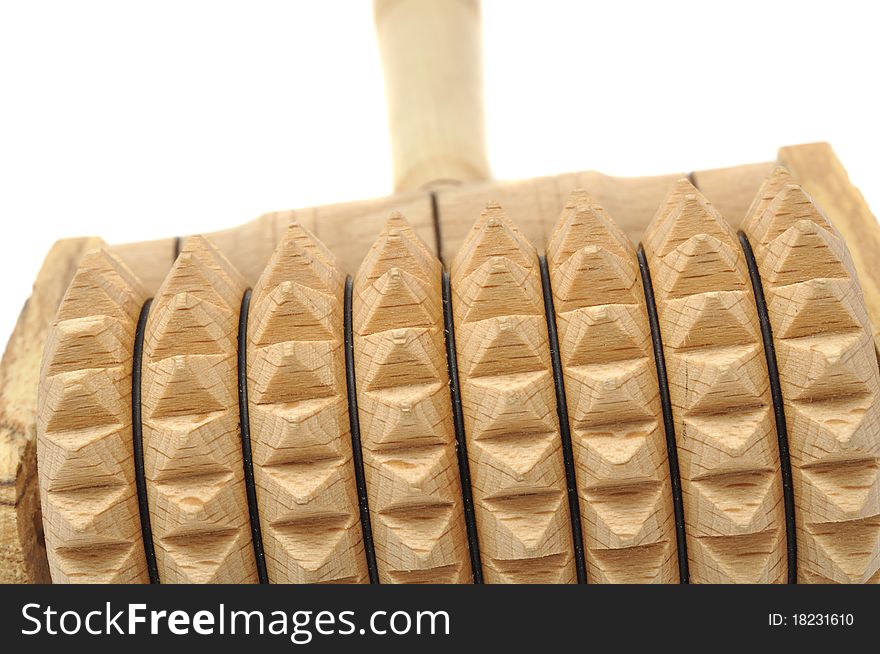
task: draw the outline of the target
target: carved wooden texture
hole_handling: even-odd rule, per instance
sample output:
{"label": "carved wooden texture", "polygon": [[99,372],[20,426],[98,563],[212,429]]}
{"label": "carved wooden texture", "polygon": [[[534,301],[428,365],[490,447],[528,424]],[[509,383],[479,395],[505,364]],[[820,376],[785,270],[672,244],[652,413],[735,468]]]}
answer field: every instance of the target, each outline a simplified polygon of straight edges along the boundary
{"label": "carved wooden texture", "polygon": [[880,349],[880,268],[877,264],[877,258],[880,253],[880,224],[871,211],[862,195],[849,179],[846,170],[828,143],[816,143],[805,145],[784,147],[779,150],[778,162],[792,173],[797,182],[808,192],[831,220],[846,242],[853,261],[872,327],[876,345]]}
{"label": "carved wooden texture", "polygon": [[677,583],[679,579],[670,478],[655,364],[642,284],[633,245],[602,208],[594,204],[586,192],[573,192],[548,243],[548,255],[572,435],[589,583]]}
{"label": "carved wooden texture", "polygon": [[794,484],[798,553],[798,580],[803,583],[880,583],[880,378],[871,327],[852,260],[841,235],[784,169],[779,169],[765,182],[750,212],[745,227],[760,268],[773,332],[785,409]]}
{"label": "carved wooden texture", "polygon": [[245,284],[223,255],[202,237],[191,237],[188,241],[154,300],[145,334],[143,378],[143,422],[144,462],[159,578],[164,583],[241,583],[257,581],[245,491],[236,382],[238,317]]}
{"label": "carved wooden texture", "polygon": [[664,345],[679,456],[691,581],[699,583],[767,583],[784,581],[786,573],[784,516],[778,447],[767,372],[754,298],[744,259],[737,237],[720,215],[689,182],[681,180],[648,227],[644,244],[652,275]]}
{"label": "carved wooden texture", "polygon": [[475,508],[485,579],[488,583],[573,583],[575,579],[572,538],[562,454],[538,264],[535,249],[505,216],[498,205],[490,205],[473,227],[451,268],[458,362]]}
{"label": "carved wooden texture", "polygon": [[[37,374],[45,334],[65,286],[87,240],[62,242],[54,249],[38,279],[33,298],[26,306],[3,360],[0,392],[0,505],[0,580],[45,579],[46,561],[41,549],[40,504],[36,495],[34,442]],[[441,236],[451,253],[468,227],[471,203],[493,196],[507,198],[505,188],[523,189],[510,197],[511,212],[523,217],[525,230],[532,215],[541,217],[534,236],[540,241],[569,188],[585,184],[612,210],[631,238],[638,239],[648,206],[657,200],[652,198],[666,185],[666,179],[620,180],[587,173],[588,184],[575,175],[512,183],[444,190],[436,195]],[[832,215],[836,225],[849,241],[870,311],[877,312],[876,276],[871,266],[880,229],[826,144],[781,149],[779,157]],[[414,209],[407,208],[408,215],[419,217],[418,231],[431,236],[429,196],[423,193],[371,202],[347,204],[344,212],[329,208],[319,215],[317,208],[295,214],[310,223],[317,221],[335,252],[343,253],[354,264],[366,248],[377,221],[384,220],[389,208],[399,208],[401,202],[411,202]],[[231,230],[223,234],[223,248],[255,278],[293,213],[281,211],[241,231]],[[738,214],[743,206],[746,191],[760,175],[762,165],[696,173],[694,178],[718,204]],[[120,249],[154,289],[167,271],[173,249],[172,239],[152,244],[132,244]],[[742,184],[731,186],[731,180],[741,179]],[[467,202],[452,201],[457,197],[467,198]],[[450,219],[461,228],[453,230]]]}
{"label": "carved wooden texture", "polygon": [[380,581],[384,583],[470,583],[471,577],[451,408],[442,308],[440,263],[399,214],[393,214],[362,264],[354,282],[353,315],[355,364],[364,465]]}
{"label": "carved wooden texture", "polygon": [[305,229],[295,222],[287,229],[254,290],[248,326],[248,373],[250,426],[256,489],[269,582],[276,583],[366,583],[367,571],[352,460],[352,448],[347,408],[343,336],[343,296],[345,279],[332,254]]}
{"label": "carved wooden texture", "polygon": [[98,238],[76,238],[56,242],[47,255],[34,283],[34,290],[19,316],[0,363],[0,583],[51,583],[51,578],[46,553],[38,477],[37,454],[37,403],[45,341],[54,322],[60,304],[84,254],[103,245]]}
{"label": "carved wooden texture", "polygon": [[135,485],[131,419],[131,367],[135,325],[147,293],[118,258],[102,249],[92,251],[83,258],[61,304],[47,339],[38,402],[37,438],[41,495],[48,560],[54,583],[144,583],[148,578]]}

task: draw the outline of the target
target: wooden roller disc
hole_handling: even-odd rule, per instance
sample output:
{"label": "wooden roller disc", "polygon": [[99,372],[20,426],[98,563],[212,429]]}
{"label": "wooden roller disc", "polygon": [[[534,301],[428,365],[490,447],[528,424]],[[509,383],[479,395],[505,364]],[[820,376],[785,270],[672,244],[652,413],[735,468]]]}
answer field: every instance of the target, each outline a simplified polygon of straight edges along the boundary
{"label": "wooden roller disc", "polygon": [[353,285],[352,312],[360,433],[378,577],[381,583],[468,583],[473,579],[469,560],[450,394],[441,297],[441,265],[400,214],[393,214],[359,269]]}
{"label": "wooden roller disc", "polygon": [[54,582],[140,583],[149,580],[135,486],[135,465],[132,442],[131,385],[133,347],[138,316],[147,295],[143,288],[117,257],[102,248],[85,255],[64,297],[47,340],[39,390],[38,450],[41,498],[49,564]]}
{"label": "wooden roller disc", "polygon": [[144,341],[142,386],[144,471],[159,579],[171,583],[243,583],[257,580],[248,518],[236,391],[237,333],[239,308],[245,288],[243,280],[218,250],[200,236],[189,239],[152,303]]}
{"label": "wooden roller disc", "polygon": [[568,405],[589,579],[605,583],[675,583],[679,581],[672,491],[651,335],[635,249],[610,216],[585,193],[573,192],[548,243],[548,258]]}
{"label": "wooden roller disc", "polygon": [[876,353],[870,325],[852,259],[840,233],[782,167],[764,182],[743,227],[754,247],[773,330],[785,411],[793,479],[797,546],[798,581],[805,583],[880,583],[880,440],[880,401]]}
{"label": "wooden roller disc", "polygon": [[647,229],[643,243],[651,271],[664,347],[680,467],[691,581],[710,583],[770,583],[784,581],[786,573],[786,546],[780,463],[767,367],[764,358],[757,310],[743,254],[735,233],[701,194],[685,179],[674,189]]}
{"label": "wooden roller disc", "polygon": [[333,256],[311,234],[297,225],[290,225],[255,287],[248,320],[247,380],[254,477],[268,581],[275,583],[363,583],[368,579],[358,508],[347,407],[343,342],[343,296],[345,279]]}
{"label": "wooden roller disc", "polygon": [[445,276],[440,260],[401,214],[393,213],[350,281],[329,249],[299,223],[286,228],[251,293],[244,278],[206,237],[188,238],[151,303],[140,281],[114,253],[102,248],[83,257],[48,333],[38,397],[37,454],[49,571],[55,582],[486,583],[797,583],[880,581],[880,376],[871,325],[852,257],[842,236],[794,178],[781,168],[764,181],[739,236],[706,197],[686,179],[671,183],[637,250],[634,242],[586,190],[570,194],[542,256],[498,204],[490,203],[469,231]]}
{"label": "wooden roller disc", "polygon": [[478,220],[452,264],[451,273],[462,402],[478,534],[487,583],[572,583],[575,579],[571,519],[567,499],[565,475],[537,253],[497,205],[490,205]]}

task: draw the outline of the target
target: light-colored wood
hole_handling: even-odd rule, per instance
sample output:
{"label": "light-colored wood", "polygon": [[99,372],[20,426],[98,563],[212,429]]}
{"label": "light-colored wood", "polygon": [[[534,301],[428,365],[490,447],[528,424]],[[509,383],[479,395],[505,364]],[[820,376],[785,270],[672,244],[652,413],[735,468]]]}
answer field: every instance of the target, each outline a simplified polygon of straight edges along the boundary
{"label": "light-colored wood", "polygon": [[305,214],[314,224],[314,233],[336,256],[342,270],[352,274],[358,269],[376,236],[382,229],[389,214],[397,210],[407,217],[408,222],[420,239],[429,244],[432,252],[437,253],[437,246],[431,198],[427,192],[412,192],[364,202],[354,202],[315,208],[307,212],[297,211],[298,221]]}
{"label": "light-colored wood", "polygon": [[144,464],[159,579],[164,583],[243,583],[256,581],[256,568],[245,492],[236,379],[239,311],[245,283],[224,256],[203,237],[190,237],[154,301],[146,326],[142,383]]}
{"label": "light-colored wood", "polygon": [[448,377],[441,293],[441,270],[439,260],[416,235],[400,213],[394,213],[372,247],[354,280],[353,311],[354,348],[362,449],[379,578],[381,583],[470,583],[473,577],[469,562]]}
{"label": "light-colored wood", "polygon": [[499,205],[490,205],[478,220],[452,266],[451,277],[462,402],[478,533],[486,583],[574,583],[575,575],[572,534],[539,268],[535,249],[503,213]]}
{"label": "light-colored wood", "polygon": [[481,212],[488,202],[495,202],[504,207],[506,213],[530,242],[540,250],[544,248],[570,193],[579,188],[588,189],[592,197],[612,214],[618,224],[633,242],[638,242],[645,227],[673,183],[681,174],[639,178],[619,178],[588,171],[515,181],[477,183],[454,188],[449,187],[436,190],[438,228],[441,238],[440,252],[444,261],[452,261],[473,227],[473,217]]}
{"label": "light-colored wood", "polygon": [[[243,273],[248,284],[255,283],[286,225],[295,220],[316,234],[337,257],[342,270],[355,271],[390,211],[401,211],[419,235],[442,258],[451,262],[472,226],[473,218],[490,201],[499,202],[535,247],[543,248],[569,193],[576,188],[588,188],[593,198],[615,217],[616,222],[635,244],[640,241],[645,228],[674,181],[684,173],[640,178],[617,178],[590,171],[515,181],[485,182],[436,189],[439,230],[442,242],[437,248],[429,192],[415,192],[384,198],[267,214],[241,227],[208,235]],[[849,243],[874,325],[880,325],[880,273],[873,264],[874,254],[880,247],[880,227],[829,146],[823,143],[782,148],[778,160],[789,168],[808,192],[816,197]],[[769,162],[692,173],[694,183],[735,229],[739,225],[759,185],[777,163]],[[155,292],[171,265],[174,239],[156,241],[114,246],[115,250],[150,291]]]}
{"label": "light-colored wood", "polygon": [[571,429],[589,583],[678,583],[679,579],[670,476],[655,364],[642,286],[634,246],[603,209],[584,192],[578,190],[571,195],[549,243],[547,253],[552,286]]}
{"label": "light-colored wood", "polygon": [[746,216],[752,201],[765,179],[778,166],[777,162],[763,162],[732,167],[695,172],[690,176],[690,180],[734,229],[738,229]]}
{"label": "light-colored wood", "polygon": [[131,368],[135,326],[147,293],[120,260],[102,248],[85,255],[64,297],[47,340],[38,401],[37,442],[41,502],[49,566],[54,583],[145,583],[148,579],[135,484],[131,420]]}
{"label": "light-colored wood", "polygon": [[[478,215],[490,200],[501,203],[526,237],[539,248],[543,248],[569,193],[577,188],[588,188],[595,199],[610,211],[618,224],[633,242],[638,242],[645,227],[672,184],[681,174],[639,178],[619,178],[588,171],[518,181],[486,182],[439,188],[434,192],[437,204],[436,229],[431,192],[417,191],[382,198],[270,213],[238,227],[207,234],[251,285],[255,283],[287,226],[295,221],[313,233],[333,252],[341,269],[350,272],[357,270],[375,237],[381,230],[388,215],[395,211],[402,213],[419,237],[443,260],[451,261],[473,225],[473,216]],[[173,239],[115,245],[113,249],[142,281],[149,292],[154,294],[172,266],[175,244]],[[436,232],[440,234],[442,244],[437,243]],[[745,207],[754,194],[750,190]]]}
{"label": "light-colored wood", "polygon": [[[209,233],[205,235],[215,247],[219,249],[239,272],[249,286],[255,284],[287,225],[295,220],[311,226],[314,210],[309,209],[301,211],[280,211],[263,214],[257,218],[236,227]],[[185,244],[187,235],[181,234],[174,237],[144,242],[113,245],[112,249],[136,275],[151,295],[156,293],[175,262],[177,254]],[[332,206],[326,209],[332,211]]]}
{"label": "light-colored wood", "polygon": [[113,253],[121,259],[132,272],[150,296],[154,295],[170,270],[176,258],[179,241],[175,238],[164,238],[151,241],[135,243],[117,244],[110,247]]}
{"label": "light-colored wood", "polygon": [[[431,244],[431,250],[437,252],[430,194],[423,192],[399,194],[391,197],[268,213],[237,227],[210,233],[205,235],[230,261],[250,286],[255,285],[288,226],[294,222],[316,235],[334,254],[340,270],[353,272],[357,269],[376,235],[381,229],[390,211],[405,212],[413,228],[422,239]],[[184,246],[187,235],[181,235],[179,239],[171,238],[145,242],[114,245],[112,249],[132,270],[151,294],[155,294],[175,261],[175,249]]]}
{"label": "light-colored wood", "polygon": [[[38,374],[46,334],[62,296],[83,252],[94,240],[78,239],[61,242],[52,249],[36,282],[34,293],[21,315],[0,366],[0,581],[49,580],[44,548],[36,474],[35,419]],[[543,244],[570,191],[579,186],[589,189],[594,198],[608,210],[633,242],[638,241],[654,210],[668,189],[671,177],[620,179],[593,173],[577,173],[517,182],[483,183],[437,189],[437,219],[446,260],[452,259],[471,227],[473,217],[488,200],[502,200],[508,213],[521,223],[522,230],[539,245]],[[435,251],[434,227],[430,193],[423,191],[386,198],[270,214],[257,220],[268,221],[271,229],[256,224],[222,232],[223,250],[236,265],[253,272],[245,280],[251,284],[292,219],[316,232],[337,256],[342,269],[354,272],[391,210],[403,210],[417,234]],[[865,303],[875,329],[880,322],[880,283],[875,263],[880,244],[880,228],[827,143],[783,148],[778,155],[808,192],[821,203],[846,240],[864,290]],[[757,172],[767,164],[761,164],[696,173],[692,176],[710,200],[732,212],[750,203]],[[171,266],[175,239],[113,247],[150,292],[157,290]],[[733,225],[739,219],[732,214],[728,218]],[[245,235],[256,235],[253,243]]]}
{"label": "light-colored wood", "polygon": [[880,224],[872,213],[860,192],[852,185],[843,166],[827,143],[812,144],[780,148],[778,161],[789,170],[795,178],[823,209],[843,237],[851,254],[873,329],[875,343],[880,347],[880,268],[877,264],[880,256]]}
{"label": "light-colored wood", "polygon": [[32,295],[25,305],[6,348],[0,367],[0,583],[49,582],[50,577],[44,541],[36,462],[36,414],[39,377],[47,333],[53,324],[58,307],[84,253],[102,245],[100,239],[81,238],[60,241],[50,250],[35,281]]}
{"label": "light-colored wood", "polygon": [[701,583],[774,583],[786,580],[785,535],[781,477],[775,420],[772,412],[768,376],[755,303],[744,258],[735,234],[714,208],[687,180],[681,180],[650,224],[643,242],[651,271],[663,341],[679,456],[691,582]]}
{"label": "light-colored wood", "polygon": [[[35,419],[37,379],[45,335],[87,239],[60,241],[47,258],[31,299],[20,318],[3,360],[3,384],[0,393],[0,463],[3,467],[2,491],[6,494],[0,507],[0,556],[9,563],[0,570],[0,580],[49,580],[43,543],[36,478]],[[438,196],[438,225],[453,237],[445,251],[453,255],[485,202],[493,197],[501,198],[527,228],[527,218],[540,207],[548,230],[561,208],[567,193],[583,178],[605,206],[612,209],[620,225],[632,236],[640,232],[664,192],[663,178],[617,179],[591,172],[547,178],[541,183],[518,182],[475,185],[482,190],[475,194],[474,185],[445,189]],[[355,271],[391,210],[401,210],[419,237],[438,253],[430,193],[421,191],[377,199],[267,214],[254,222],[268,222],[274,227],[276,244],[289,223],[294,220],[315,232],[335,254],[342,270]],[[172,266],[175,238],[112,246],[152,295],[156,292]],[[260,239],[256,248],[246,235],[268,233],[261,225],[248,224],[208,236],[223,241],[223,253],[239,267],[253,271],[262,270],[273,244]],[[523,188],[523,193],[506,193],[508,187]],[[257,282],[255,274],[245,280],[250,284]],[[543,240],[544,226],[536,234]]]}
{"label": "light-colored wood", "polygon": [[478,0],[376,0],[374,4],[376,28],[384,72],[396,191],[405,191],[450,182],[466,182],[488,179],[489,171],[485,150],[482,86],[480,6]]}
{"label": "light-colored wood", "polygon": [[745,226],[761,272],[772,327],[784,401],[793,478],[798,550],[798,582],[803,583],[880,583],[880,379],[869,320],[850,254],[840,233],[784,169],[777,170],[762,187]]}
{"label": "light-colored wood", "polygon": [[[205,235],[231,260],[250,286],[255,283],[287,226],[295,221],[316,235],[334,254],[341,269],[350,272],[356,271],[388,215],[395,211],[402,213],[431,251],[451,262],[473,225],[473,220],[490,200],[500,203],[530,241],[540,249],[544,247],[569,194],[577,188],[588,188],[593,198],[615,216],[615,221],[634,243],[639,241],[645,228],[670,187],[684,173],[642,178],[620,178],[587,171],[516,181],[491,181],[436,189],[438,231],[442,240],[442,248],[437,245],[431,194],[425,191],[405,193],[390,197],[269,213],[241,226]],[[773,163],[694,173],[694,178],[706,186],[706,196],[743,214],[763,178],[757,173],[772,170]],[[142,281],[149,292],[155,293],[169,271],[174,259],[175,238],[147,242],[114,245],[113,249]]]}
{"label": "light-colored wood", "polygon": [[254,290],[248,325],[248,377],[250,428],[256,489],[268,576],[271,583],[366,583],[367,571],[352,460],[352,448],[347,407],[343,337],[343,296],[345,279],[332,254],[302,226],[294,222],[287,229]]}

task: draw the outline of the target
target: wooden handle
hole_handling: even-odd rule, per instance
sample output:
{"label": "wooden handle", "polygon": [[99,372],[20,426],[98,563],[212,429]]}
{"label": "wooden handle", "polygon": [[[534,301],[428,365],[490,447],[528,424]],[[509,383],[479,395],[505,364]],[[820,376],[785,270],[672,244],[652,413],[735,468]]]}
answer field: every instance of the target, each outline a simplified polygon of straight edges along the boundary
{"label": "wooden handle", "polygon": [[478,0],[375,0],[375,19],[385,78],[394,168],[395,190],[402,191],[429,187],[441,184],[483,180],[489,177],[485,146],[482,93],[480,11]]}

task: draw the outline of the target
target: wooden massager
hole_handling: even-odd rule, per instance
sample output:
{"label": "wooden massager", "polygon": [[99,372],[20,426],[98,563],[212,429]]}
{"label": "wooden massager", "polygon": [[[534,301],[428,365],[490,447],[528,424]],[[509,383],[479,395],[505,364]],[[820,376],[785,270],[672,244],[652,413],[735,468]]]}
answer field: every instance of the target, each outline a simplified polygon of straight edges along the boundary
{"label": "wooden massager", "polygon": [[0,390],[0,582],[233,583],[877,583],[880,579],[880,331],[880,227],[827,144],[785,147],[773,162],[702,172],[623,180],[589,172],[503,183],[488,181],[482,126],[478,4],[472,1],[384,0],[375,7],[389,97],[397,194],[389,198],[268,214],[235,230],[112,247],[92,237],[60,241],[49,252],[2,359]]}

